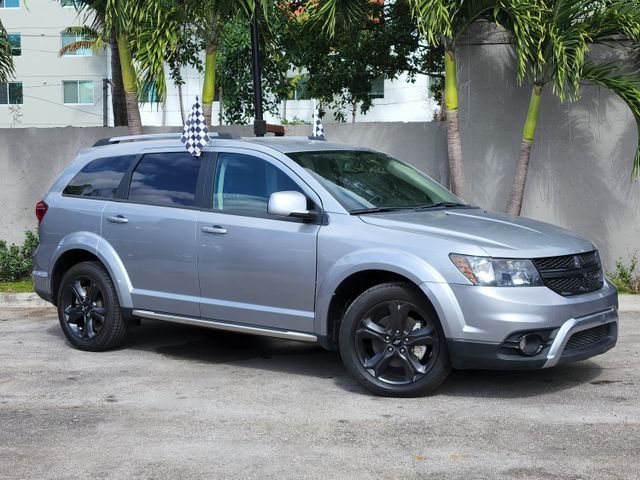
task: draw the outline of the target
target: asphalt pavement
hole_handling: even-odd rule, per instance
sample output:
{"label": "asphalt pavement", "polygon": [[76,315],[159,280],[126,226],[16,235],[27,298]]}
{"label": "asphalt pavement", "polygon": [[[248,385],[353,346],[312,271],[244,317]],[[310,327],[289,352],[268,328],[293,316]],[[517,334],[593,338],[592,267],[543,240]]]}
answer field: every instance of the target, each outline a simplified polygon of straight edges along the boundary
{"label": "asphalt pavement", "polygon": [[148,321],[132,331],[125,347],[110,352],[90,353],[72,349],[60,330],[53,308],[29,308],[28,304],[19,308],[0,307],[0,479],[415,479],[640,479],[640,313],[628,312],[621,314],[620,339],[617,348],[594,359],[554,369],[529,372],[454,371],[436,394],[416,400],[373,397],[348,376],[337,354],[309,345]]}

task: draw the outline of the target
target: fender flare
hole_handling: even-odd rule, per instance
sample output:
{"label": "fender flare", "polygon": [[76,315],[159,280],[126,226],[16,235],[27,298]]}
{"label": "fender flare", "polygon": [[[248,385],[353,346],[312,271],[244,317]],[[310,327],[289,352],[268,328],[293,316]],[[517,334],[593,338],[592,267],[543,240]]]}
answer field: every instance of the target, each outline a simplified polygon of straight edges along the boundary
{"label": "fender flare", "polygon": [[[96,256],[104,266],[109,274],[114,284],[120,304],[121,308],[133,308],[133,304],[131,294],[133,288],[129,277],[122,261],[111,244],[94,232],[82,231],[75,232],[63,238],[53,256],[52,263],[54,266],[52,272],[56,271],[60,259],[68,252],[72,250],[84,250]],[[50,280],[50,290],[53,294],[53,274]]]}
{"label": "fender flare", "polygon": [[350,253],[336,262],[326,274],[318,287],[316,297],[316,310],[314,330],[317,335],[325,338],[329,336],[328,327],[329,321],[328,314],[333,294],[342,282],[353,274],[369,270],[380,270],[400,275],[408,279],[423,292],[434,306],[439,305],[438,299],[433,298],[432,290],[422,287],[426,282],[440,284],[447,283],[442,275],[432,266],[422,258],[396,249],[374,248]]}

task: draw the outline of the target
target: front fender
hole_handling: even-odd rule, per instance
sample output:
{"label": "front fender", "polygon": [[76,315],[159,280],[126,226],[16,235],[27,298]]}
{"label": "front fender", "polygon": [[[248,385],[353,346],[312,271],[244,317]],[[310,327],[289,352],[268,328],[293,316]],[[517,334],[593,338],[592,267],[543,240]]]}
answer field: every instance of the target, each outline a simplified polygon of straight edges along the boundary
{"label": "front fender", "polygon": [[[377,270],[390,272],[407,278],[418,287],[427,282],[431,284],[447,283],[442,275],[431,265],[422,258],[396,249],[374,248],[350,253],[334,263],[324,276],[318,287],[316,299],[316,312],[314,330],[319,337],[328,337],[328,317],[329,307],[334,293],[340,284],[351,275],[368,270]],[[429,289],[421,288],[429,296]]]}
{"label": "front fender", "polygon": [[[107,270],[114,284],[121,307],[126,308],[133,308],[133,304],[131,296],[132,286],[130,279],[120,258],[113,247],[100,236],[92,232],[82,231],[75,232],[63,238],[53,256],[54,272],[56,269],[59,261],[66,253],[72,250],[83,250],[93,254],[99,259]],[[50,291],[53,291],[53,285],[50,285]],[[53,282],[53,275],[49,281]]]}

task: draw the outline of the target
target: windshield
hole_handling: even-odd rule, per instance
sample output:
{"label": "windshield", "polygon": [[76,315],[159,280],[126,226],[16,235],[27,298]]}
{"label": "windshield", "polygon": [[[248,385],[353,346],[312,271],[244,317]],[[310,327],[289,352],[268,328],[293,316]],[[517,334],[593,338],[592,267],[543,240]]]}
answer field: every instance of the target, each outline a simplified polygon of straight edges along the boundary
{"label": "windshield", "polygon": [[328,151],[297,152],[287,153],[289,157],[313,174],[318,181],[351,213],[366,213],[366,211],[378,211],[404,209],[427,208],[431,206],[448,206],[465,205],[462,201],[442,186],[417,170],[385,154],[367,151]]}

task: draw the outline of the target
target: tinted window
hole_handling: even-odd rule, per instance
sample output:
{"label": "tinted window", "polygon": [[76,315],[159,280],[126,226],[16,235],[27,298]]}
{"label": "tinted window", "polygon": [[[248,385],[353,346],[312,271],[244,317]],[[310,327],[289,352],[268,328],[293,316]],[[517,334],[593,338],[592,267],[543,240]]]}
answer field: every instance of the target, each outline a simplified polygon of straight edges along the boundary
{"label": "tinted window", "polygon": [[94,160],[87,164],[72,180],[63,191],[62,194],[110,199],[114,197],[115,192],[125,173],[136,156],[126,156],[103,158]]}
{"label": "tinted window", "polygon": [[219,157],[215,179],[213,204],[215,209],[227,212],[248,215],[267,215],[268,200],[271,194],[278,191],[297,191],[303,193],[299,186],[287,175],[278,168],[268,162],[256,157],[240,154],[226,154],[222,153]]}
{"label": "tinted window", "polygon": [[162,153],[145,155],[137,166],[133,173],[129,191],[128,199],[132,201],[157,205],[174,206],[194,206],[195,200],[197,181],[200,165],[200,160],[186,152],[184,153]]}

